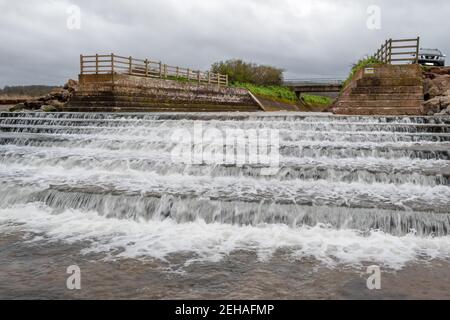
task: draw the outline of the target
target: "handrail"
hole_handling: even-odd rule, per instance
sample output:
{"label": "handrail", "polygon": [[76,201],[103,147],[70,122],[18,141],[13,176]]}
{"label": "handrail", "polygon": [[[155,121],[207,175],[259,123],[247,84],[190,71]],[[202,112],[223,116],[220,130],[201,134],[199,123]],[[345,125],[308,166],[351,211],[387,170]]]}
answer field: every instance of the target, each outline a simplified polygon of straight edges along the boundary
{"label": "handrail", "polygon": [[299,78],[297,79],[287,79],[283,81],[284,84],[289,86],[298,85],[341,85],[346,81],[342,78]]}
{"label": "handrail", "polygon": [[[392,64],[392,62],[407,62],[415,64],[419,64],[419,55],[420,41],[420,37],[413,39],[390,39],[386,40],[384,44],[377,51],[372,57],[381,62],[388,64]],[[407,43],[404,45],[393,45],[393,43]],[[410,51],[408,50],[405,51],[404,49],[414,49]],[[393,56],[401,56],[397,58],[393,58]],[[398,49],[403,49],[403,50],[398,51]]]}
{"label": "handrail", "polygon": [[176,66],[170,66],[161,62],[153,61],[146,59],[138,59],[131,57],[126,57],[113,54],[105,55],[95,54],[97,55],[80,55],[80,74],[124,74],[142,77],[181,80],[194,81],[200,83],[216,84],[220,86],[228,86],[229,82],[228,75],[209,72],[203,72],[199,70],[194,70],[187,68],[183,68]]}

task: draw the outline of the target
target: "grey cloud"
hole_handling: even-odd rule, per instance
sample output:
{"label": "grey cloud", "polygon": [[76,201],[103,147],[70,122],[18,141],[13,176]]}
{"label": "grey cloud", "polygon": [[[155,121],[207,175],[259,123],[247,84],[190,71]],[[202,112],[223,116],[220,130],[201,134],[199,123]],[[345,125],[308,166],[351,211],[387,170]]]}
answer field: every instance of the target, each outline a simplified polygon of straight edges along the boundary
{"label": "grey cloud", "polygon": [[[449,29],[448,15],[450,11],[450,3],[446,1],[437,1],[337,0],[183,0],[117,1],[83,0],[77,1],[61,0],[18,0],[14,1],[0,0],[0,87],[11,84],[61,84],[67,79],[77,77],[79,53],[115,53],[160,60],[173,65],[189,66],[193,68],[206,69],[215,61],[232,58],[241,58],[259,63],[275,65],[286,69],[286,77],[331,76],[345,76],[352,62],[372,52],[387,38],[422,36],[424,46],[437,47],[450,54],[450,47],[445,30]],[[379,5],[382,10],[382,29],[375,31],[366,28],[367,7],[372,4]],[[74,4],[81,8],[82,30],[70,30],[66,28],[67,8]]]}

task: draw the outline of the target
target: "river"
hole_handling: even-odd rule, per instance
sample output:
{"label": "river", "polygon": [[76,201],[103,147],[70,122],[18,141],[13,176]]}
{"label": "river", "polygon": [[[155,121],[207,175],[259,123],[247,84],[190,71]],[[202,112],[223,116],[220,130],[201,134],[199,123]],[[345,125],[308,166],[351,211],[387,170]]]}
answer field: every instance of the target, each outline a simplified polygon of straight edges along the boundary
{"label": "river", "polygon": [[[429,117],[338,117],[325,114],[280,113],[268,114],[172,114],[0,113],[0,299],[45,298],[228,299],[414,299],[450,299],[450,119]],[[74,265],[82,271],[82,290],[72,291],[66,289],[67,267]],[[368,267],[376,265],[381,271],[381,290],[369,290],[366,284]]]}

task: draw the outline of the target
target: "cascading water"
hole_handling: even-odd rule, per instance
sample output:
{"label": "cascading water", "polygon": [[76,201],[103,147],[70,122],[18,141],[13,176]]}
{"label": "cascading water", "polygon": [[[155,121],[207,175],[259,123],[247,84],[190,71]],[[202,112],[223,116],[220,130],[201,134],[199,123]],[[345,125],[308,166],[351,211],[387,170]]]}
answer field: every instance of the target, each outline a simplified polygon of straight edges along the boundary
{"label": "cascading water", "polygon": [[[340,117],[310,114],[172,114],[2,113],[0,118],[0,229],[3,233],[23,231],[41,235],[44,239],[89,243],[84,252],[103,252],[118,257],[163,259],[173,253],[191,253],[190,261],[219,260],[235,250],[252,250],[262,259],[268,259],[277,249],[290,250],[292,258],[313,257],[328,264],[357,264],[363,261],[373,261],[397,268],[420,257],[449,259],[450,252],[450,118]],[[173,139],[174,131],[193,132],[196,125],[202,125],[203,135],[230,129],[248,132],[261,129],[275,130],[279,136],[279,165],[269,174],[264,174],[264,165],[246,162],[239,164],[201,161],[189,163],[173,155],[178,146],[200,150],[222,144],[219,137],[203,137],[200,142]]]}

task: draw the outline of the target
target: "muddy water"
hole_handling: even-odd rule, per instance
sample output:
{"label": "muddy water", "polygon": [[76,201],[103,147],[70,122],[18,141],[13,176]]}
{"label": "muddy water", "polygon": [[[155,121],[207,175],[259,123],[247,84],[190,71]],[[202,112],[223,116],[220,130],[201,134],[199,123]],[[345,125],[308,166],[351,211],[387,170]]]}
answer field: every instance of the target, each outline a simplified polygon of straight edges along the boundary
{"label": "muddy water", "polygon": [[[43,244],[24,244],[23,235],[3,235],[0,239],[0,257],[2,264],[0,271],[0,299],[7,299],[257,299],[450,299],[450,265],[448,261],[434,261],[430,263],[412,263],[400,271],[382,270],[381,290],[367,290],[366,262],[361,268],[328,268],[313,259],[304,259],[300,261],[292,261],[282,252],[277,252],[270,261],[260,262],[252,252],[236,251],[219,263],[196,263],[188,267],[180,267],[179,263],[183,261],[184,256],[171,256],[171,264],[158,261],[146,261],[131,259],[121,259],[114,261],[106,261],[104,255],[94,254],[80,255],[81,246],[61,243]],[[71,265],[78,265],[81,270],[81,291],[71,291],[66,289],[66,268]]]}

